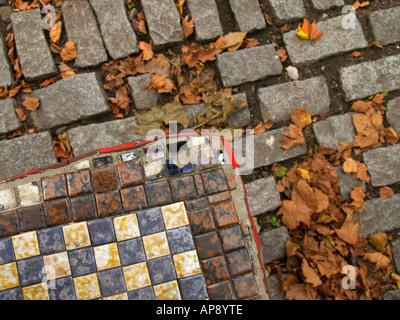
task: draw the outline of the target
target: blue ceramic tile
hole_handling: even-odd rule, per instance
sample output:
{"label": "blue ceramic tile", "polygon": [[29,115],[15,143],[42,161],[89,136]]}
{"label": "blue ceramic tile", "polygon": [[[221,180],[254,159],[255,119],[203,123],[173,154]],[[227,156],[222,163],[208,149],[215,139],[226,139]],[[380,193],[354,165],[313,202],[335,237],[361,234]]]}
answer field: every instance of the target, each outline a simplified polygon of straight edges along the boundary
{"label": "blue ceramic tile", "polygon": [[174,280],[177,278],[173,261],[171,256],[166,256],[150,260],[147,261],[148,270],[152,285],[156,285]]}
{"label": "blue ceramic tile", "polygon": [[65,243],[62,228],[63,227],[59,226],[54,227],[40,230],[37,231],[37,235],[39,244],[39,248],[42,255],[47,255],[60,252],[65,251]]}
{"label": "blue ceramic tile", "polygon": [[15,261],[15,256],[11,237],[7,237],[5,238],[1,238],[0,241],[0,265],[9,263]]}
{"label": "blue ceramic tile", "polygon": [[126,287],[123,273],[122,268],[114,268],[99,272],[98,275],[99,284],[102,297],[106,297],[116,295],[127,291]]}
{"label": "blue ceramic tile", "polygon": [[177,254],[195,249],[193,238],[191,231],[190,226],[182,226],[184,227],[174,228],[176,229],[167,230],[167,236],[171,254]]}
{"label": "blue ceramic tile", "polygon": [[27,286],[35,284],[46,281],[46,278],[44,270],[44,265],[42,256],[38,256],[29,258],[17,261],[17,267],[21,286]]}
{"label": "blue ceramic tile", "polygon": [[151,208],[153,209],[149,209],[137,212],[137,216],[140,230],[142,236],[143,236],[160,232],[165,230],[165,228],[162,215],[161,210],[160,208]]}
{"label": "blue ceramic tile", "polygon": [[93,249],[92,247],[83,248],[71,251],[68,252],[71,271],[73,277],[81,276],[87,274],[92,273],[97,271]]}
{"label": "blue ceramic tile", "polygon": [[129,300],[156,300],[156,299],[153,288],[150,286],[148,287],[147,287],[136,290],[131,291],[127,293],[128,295]]}
{"label": "blue ceramic tile", "polygon": [[104,244],[116,241],[115,230],[114,232],[113,221],[111,217],[105,218],[88,221],[87,224],[90,236],[91,243],[93,246],[98,245]]}
{"label": "blue ceramic tile", "polygon": [[140,155],[138,151],[136,150],[135,150],[121,154],[121,159],[123,162],[130,161],[134,160],[140,157]]}
{"label": "blue ceramic tile", "polygon": [[113,164],[113,158],[111,156],[107,156],[105,157],[95,158],[92,160],[93,164],[93,167],[96,168],[106,165],[111,164]]}
{"label": "blue ceramic tile", "polygon": [[118,248],[120,260],[122,266],[126,266],[142,262],[146,260],[142,239],[139,237],[123,241],[118,243]]}
{"label": "blue ceramic tile", "polygon": [[165,165],[167,173],[168,176],[171,177],[178,176],[183,174],[192,173],[194,170],[194,165],[191,163],[190,163],[183,167],[179,167],[172,162],[172,159],[168,158],[166,159],[165,160]]}
{"label": "blue ceramic tile", "polygon": [[180,279],[178,281],[181,294],[183,300],[200,300],[207,299],[208,295],[206,286],[204,278],[204,276],[200,274],[201,275],[196,275],[191,277]]}
{"label": "blue ceramic tile", "polygon": [[3,291],[0,292],[0,299],[1,301],[8,300],[23,300],[23,296],[21,287],[18,287],[14,288]]}
{"label": "blue ceramic tile", "polygon": [[76,300],[74,285],[72,277],[63,277],[65,278],[61,278],[54,280],[48,282],[48,288],[50,299],[51,300]]}

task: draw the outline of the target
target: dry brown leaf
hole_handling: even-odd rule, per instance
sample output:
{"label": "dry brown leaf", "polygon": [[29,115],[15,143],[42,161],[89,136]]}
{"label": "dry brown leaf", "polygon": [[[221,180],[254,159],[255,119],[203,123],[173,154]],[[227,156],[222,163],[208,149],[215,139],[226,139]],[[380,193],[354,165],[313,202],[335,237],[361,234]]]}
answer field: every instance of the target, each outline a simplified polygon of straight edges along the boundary
{"label": "dry brown leaf", "polygon": [[289,138],[289,139],[284,140],[280,141],[281,145],[281,147],[287,150],[298,145],[305,144],[305,142],[304,137],[300,128],[293,124],[289,124],[289,131],[286,131],[281,134],[283,135]]}
{"label": "dry brown leaf", "polygon": [[305,278],[305,282],[312,285],[313,287],[317,287],[321,285],[323,283],[322,282],[317,273],[314,269],[310,267],[306,259],[302,259],[302,263],[301,266],[302,272]]}
{"label": "dry brown leaf", "polygon": [[63,48],[60,53],[60,55],[64,62],[65,61],[70,61],[76,58],[77,56],[77,50],[75,46],[75,42],[73,41],[70,41],[66,42]]}
{"label": "dry brown leaf", "polygon": [[259,121],[261,122],[254,128],[254,134],[259,134],[263,133],[273,127],[274,123],[272,120],[267,120],[263,121]]}
{"label": "dry brown leaf", "polygon": [[174,84],[171,79],[162,77],[156,74],[152,77],[151,85],[153,89],[154,88],[158,90],[158,93],[172,93],[173,90],[176,90],[176,88]]}
{"label": "dry brown leaf", "polygon": [[62,23],[61,21],[57,21],[54,27],[54,28],[49,30],[49,36],[52,42],[54,43],[58,43],[60,39],[62,31]]}
{"label": "dry brown leaf", "polygon": [[169,59],[164,55],[160,53],[148,62],[145,67],[146,68],[146,72],[151,73],[157,74],[161,77],[167,78],[170,74],[170,68],[171,64]]}
{"label": "dry brown leaf", "polygon": [[378,232],[378,233],[371,235],[368,238],[369,243],[377,250],[382,252],[385,248],[388,243],[388,237],[386,233]]}
{"label": "dry brown leaf", "polygon": [[251,38],[249,39],[245,39],[245,42],[246,48],[251,48],[255,47],[259,45],[259,42],[257,38]]}
{"label": "dry brown leaf", "polygon": [[27,116],[26,116],[21,108],[15,108],[15,111],[19,120],[22,122],[24,122],[27,118]]}
{"label": "dry brown leaf", "polygon": [[358,57],[362,55],[359,51],[354,51],[352,54],[353,57]]}
{"label": "dry brown leaf", "polygon": [[397,142],[399,139],[398,134],[391,128],[383,128],[385,129],[381,129],[381,135],[383,135],[385,139],[386,142],[389,143],[394,146]]}
{"label": "dry brown leaf", "polygon": [[353,201],[349,204],[352,206],[357,209],[360,208],[362,208],[364,204],[365,194],[361,186],[357,186],[359,187],[354,187],[350,194],[350,197]]}
{"label": "dry brown leaf", "polygon": [[22,103],[23,106],[28,110],[32,111],[36,111],[38,108],[40,104],[40,98],[30,97],[29,96],[25,98],[25,99]]}
{"label": "dry brown leaf", "polygon": [[280,208],[277,215],[282,215],[282,222],[291,230],[297,228],[301,222],[308,226],[310,225],[311,217],[313,211],[306,205],[303,202],[297,203],[291,200],[283,200]]}
{"label": "dry brown leaf", "polygon": [[311,117],[305,109],[300,108],[296,108],[292,115],[290,119],[292,123],[293,123],[298,127],[302,129],[312,124],[312,119]]}
{"label": "dry brown leaf", "polygon": [[280,48],[276,51],[276,52],[280,59],[281,64],[282,63],[287,60],[288,56],[287,52],[284,47]]}
{"label": "dry brown leaf", "polygon": [[57,77],[54,77],[50,78],[44,81],[40,84],[40,88],[46,87],[51,84],[55,83],[57,79]]}
{"label": "dry brown leaf", "polygon": [[226,42],[222,49],[228,49],[228,51],[235,51],[240,48],[247,34],[247,32],[232,32],[224,36],[226,40]]}
{"label": "dry brown leaf", "polygon": [[149,43],[147,43],[143,41],[139,41],[139,45],[138,43],[139,48],[143,53],[143,60],[148,61],[152,59],[154,55],[153,48],[153,43],[151,39]]}
{"label": "dry brown leaf", "polygon": [[386,256],[381,253],[377,252],[373,252],[375,253],[365,253],[363,256],[366,260],[372,263],[376,263],[376,266],[378,269],[381,268],[389,267],[390,265],[390,259]]}
{"label": "dry brown leaf", "polygon": [[352,215],[347,214],[346,219],[339,230],[335,228],[335,231],[340,239],[349,244],[354,246],[358,241],[360,236],[359,225],[353,221],[353,219]]}
{"label": "dry brown leaf", "polygon": [[384,186],[379,189],[379,196],[384,199],[392,197],[394,194],[394,193],[393,189],[387,186]]}
{"label": "dry brown leaf", "polygon": [[182,27],[184,35],[186,39],[192,34],[193,34],[194,30],[194,21],[193,19],[189,21],[189,15],[182,19]]}

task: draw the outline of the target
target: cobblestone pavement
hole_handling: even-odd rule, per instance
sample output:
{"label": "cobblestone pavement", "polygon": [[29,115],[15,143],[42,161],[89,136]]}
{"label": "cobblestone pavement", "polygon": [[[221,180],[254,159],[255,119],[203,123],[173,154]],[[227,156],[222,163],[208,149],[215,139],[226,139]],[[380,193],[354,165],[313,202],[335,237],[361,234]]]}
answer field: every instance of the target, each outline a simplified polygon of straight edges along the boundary
{"label": "cobblestone pavement", "polygon": [[[276,179],[271,176],[271,165],[278,162],[288,167],[308,152],[305,145],[295,147],[286,152],[280,147],[281,133],[287,129],[291,113],[298,107],[304,108],[312,115],[323,115],[312,126],[311,142],[328,147],[336,147],[340,141],[353,141],[356,132],[351,121],[350,105],[356,100],[387,91],[387,111],[384,125],[400,131],[400,4],[398,0],[371,1],[368,6],[357,9],[355,19],[349,22],[342,10],[345,5],[353,5],[353,0],[187,0],[184,6],[185,15],[190,14],[194,21],[195,31],[189,40],[207,42],[217,39],[219,35],[237,31],[247,32],[247,38],[255,38],[260,42],[258,46],[220,54],[215,61],[207,62],[216,73],[220,87],[231,87],[240,101],[247,102],[249,106],[229,119],[228,125],[253,129],[261,120],[274,120],[274,129],[256,136],[255,171],[244,179],[248,187],[252,213],[258,222],[265,264],[285,257],[285,241],[288,237],[287,227],[274,228],[264,221],[276,214],[281,202],[281,195],[275,191]],[[26,81],[34,91],[28,95],[41,99],[38,111],[25,111],[27,118],[22,123],[13,109],[23,108],[22,103],[28,94],[21,91],[15,96],[0,101],[0,180],[58,162],[52,142],[61,133],[66,132],[75,156],[100,148],[131,142],[142,137],[134,132],[138,125],[132,110],[125,119],[116,119],[111,110],[108,93],[103,86],[105,82],[104,62],[139,55],[138,42],[152,40],[156,54],[180,49],[185,40],[178,11],[173,0],[141,0],[136,8],[127,10],[123,0],[112,0],[103,5],[97,0],[64,1],[61,6],[63,27],[60,48],[69,40],[76,42],[77,58],[68,64],[77,75],[63,80],[59,70],[60,57],[52,51],[48,34],[42,27],[43,15],[39,9],[12,12],[6,1],[1,1],[0,11],[2,35],[0,41],[0,85],[12,89],[16,82],[6,43],[8,33],[13,32],[17,55]],[[371,183],[363,186],[367,193],[363,235],[375,233],[374,220],[382,232],[389,232],[393,237],[393,254],[397,272],[400,272],[399,232],[400,228],[400,197],[396,195],[388,199],[380,199],[377,191],[379,187],[389,185],[396,193],[400,192],[400,150],[399,145],[378,148],[364,153],[362,159],[369,169]],[[148,74],[131,76],[125,79],[131,90],[131,109],[146,109],[149,105],[168,101],[169,97],[152,89],[143,90],[143,86],[151,81]],[[317,42],[301,41],[296,34],[297,25],[302,22],[303,17],[318,21],[319,30],[325,33]],[[343,197],[348,197],[351,187],[361,184],[338,168]],[[147,36],[139,32],[132,26],[131,19],[137,19],[137,12],[143,12],[148,30]],[[283,299],[278,281],[271,276],[271,292],[276,299]],[[56,76],[55,83],[40,89],[42,81]],[[279,48],[285,48],[288,56],[286,60],[278,57]],[[400,296],[398,291],[390,295]],[[206,107],[199,105],[200,112]]]}

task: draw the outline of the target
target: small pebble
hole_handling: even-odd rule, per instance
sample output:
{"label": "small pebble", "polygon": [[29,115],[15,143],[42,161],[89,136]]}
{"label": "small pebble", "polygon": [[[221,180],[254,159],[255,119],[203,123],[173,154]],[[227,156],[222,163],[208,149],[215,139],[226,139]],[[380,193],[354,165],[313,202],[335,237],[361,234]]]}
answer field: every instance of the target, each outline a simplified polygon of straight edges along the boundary
{"label": "small pebble", "polygon": [[290,79],[294,80],[298,80],[299,79],[299,75],[298,70],[296,67],[290,66],[286,68],[287,73]]}

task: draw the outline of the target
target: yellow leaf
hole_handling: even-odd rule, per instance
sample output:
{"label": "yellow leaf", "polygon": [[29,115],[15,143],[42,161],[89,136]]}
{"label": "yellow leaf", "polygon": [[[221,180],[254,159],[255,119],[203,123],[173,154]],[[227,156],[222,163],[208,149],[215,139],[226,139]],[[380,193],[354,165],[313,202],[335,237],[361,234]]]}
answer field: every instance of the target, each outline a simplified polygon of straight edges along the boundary
{"label": "yellow leaf", "polygon": [[377,250],[379,251],[383,251],[388,242],[387,234],[385,233],[379,232],[368,237],[368,240],[371,245]]}
{"label": "yellow leaf", "polygon": [[296,171],[301,177],[307,180],[309,180],[310,179],[309,172],[308,170],[301,168],[297,168]]}
{"label": "yellow leaf", "polygon": [[391,276],[391,278],[395,281],[398,288],[399,290],[400,288],[400,276],[394,273],[392,273]]}
{"label": "yellow leaf", "polygon": [[300,37],[301,40],[308,40],[309,38],[309,34],[305,33],[300,26],[300,25],[299,23],[298,29],[299,31],[295,33]]}
{"label": "yellow leaf", "polygon": [[185,2],[185,0],[180,0],[176,2],[176,6],[178,10],[180,16],[182,17],[183,13],[183,6]]}

